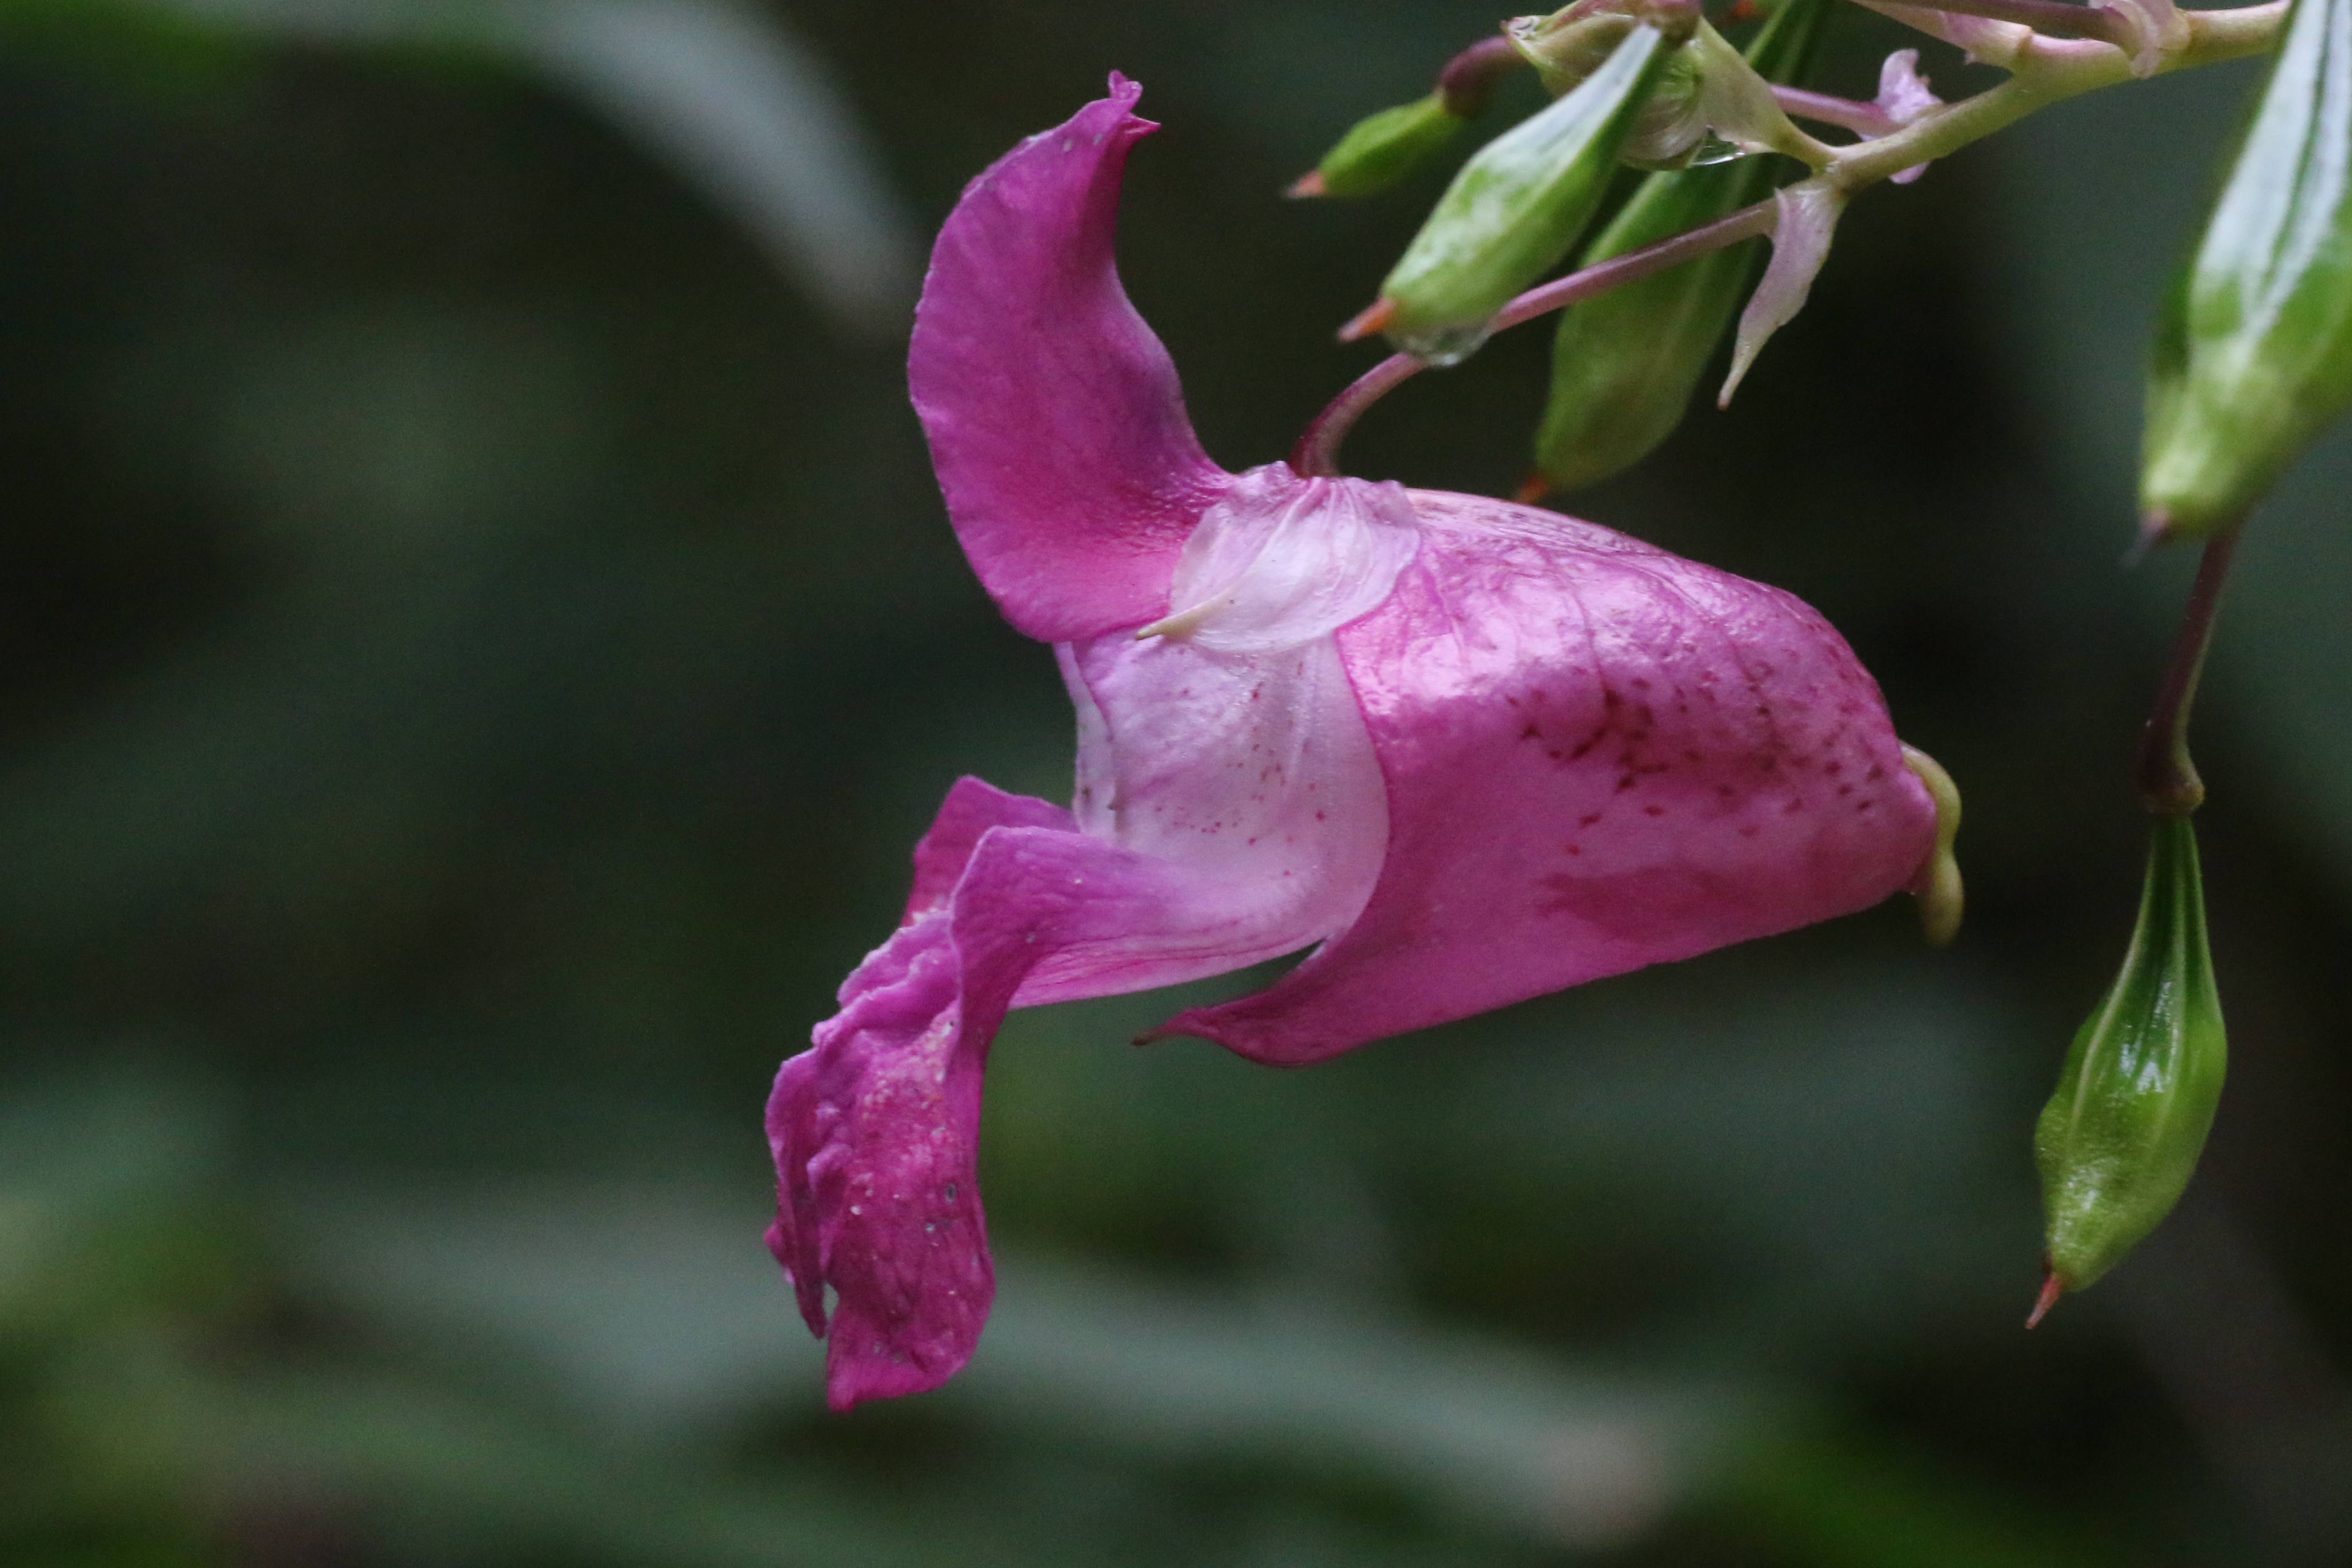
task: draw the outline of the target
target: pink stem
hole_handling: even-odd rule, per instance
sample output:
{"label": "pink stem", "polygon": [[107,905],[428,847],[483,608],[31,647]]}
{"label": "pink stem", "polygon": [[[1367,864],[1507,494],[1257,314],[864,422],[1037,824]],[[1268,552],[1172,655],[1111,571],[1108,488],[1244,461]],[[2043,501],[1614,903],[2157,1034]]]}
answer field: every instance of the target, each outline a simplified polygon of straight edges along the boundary
{"label": "pink stem", "polygon": [[1898,21],[1904,10],[1937,11],[2021,24],[2041,32],[2083,37],[2106,42],[2129,51],[2137,42],[2127,24],[2117,14],[2096,6],[2066,3],[2063,0],[1939,0],[1913,5],[1902,0],[1879,0]]}
{"label": "pink stem", "polygon": [[1902,127],[1895,118],[1875,103],[1851,99],[1773,83],[1773,96],[1783,111],[1793,117],[1839,126],[1868,138],[1887,134]]}
{"label": "pink stem", "polygon": [[[1595,264],[1519,295],[1495,316],[1492,329],[1500,330],[1771,230],[1779,212],[1777,198],[1769,198],[1707,224]],[[1339,448],[1361,414],[1378,400],[1423,368],[1422,361],[1401,352],[1382,361],[1345,389],[1304,431],[1287,460],[1289,466],[1303,477],[1337,477]]]}
{"label": "pink stem", "polygon": [[1440,73],[1438,88],[1447,113],[1460,119],[1473,119],[1486,111],[1498,81],[1525,62],[1507,37],[1492,37],[1469,46],[1451,59]]}

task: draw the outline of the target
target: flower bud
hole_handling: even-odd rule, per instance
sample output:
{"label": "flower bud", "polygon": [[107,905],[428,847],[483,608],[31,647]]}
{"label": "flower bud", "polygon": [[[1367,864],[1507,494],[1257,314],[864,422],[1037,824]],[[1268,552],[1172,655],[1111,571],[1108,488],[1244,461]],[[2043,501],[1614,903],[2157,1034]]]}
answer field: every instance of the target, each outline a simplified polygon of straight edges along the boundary
{"label": "flower bud", "polygon": [[2352,0],[2298,0],[2251,124],[2194,256],[2167,298],[2152,358],[2140,493],[2147,529],[2162,537],[2206,537],[2241,519],[2304,447],[2352,401],[2352,162],[2344,150],[2352,115]]}
{"label": "flower bud", "polygon": [[[1598,482],[1642,459],[1678,425],[1706,362],[1738,307],[1754,267],[1753,251],[1745,245],[1720,250],[1580,302],[1563,310],[1556,335],[1550,394],[1536,444],[1537,470],[1555,487],[1572,488]],[[1752,159],[1651,175],[1581,257],[1586,267],[1700,225],[1762,198],[1771,188],[1765,162]],[[1746,61],[1766,79],[1790,82],[1802,73],[1817,36],[1826,0],[1793,0],[1776,12],[1749,45]]]}
{"label": "flower bud", "polygon": [[1496,310],[1559,261],[1586,227],[1603,196],[1620,152],[1673,47],[1696,25],[1696,5],[1685,4],[1628,25],[1603,63],[1565,97],[1488,143],[1462,168],[1383,285],[1378,319],[1400,349],[1433,364],[1456,363],[1483,342]]}
{"label": "flower bud", "polygon": [[1291,195],[1326,195],[1343,198],[1373,194],[1400,182],[1445,147],[1465,121],[1449,110],[1444,92],[1433,91],[1423,99],[1380,111],[1355,124],[1322,159],[1314,172],[1291,187]]}
{"label": "flower bud", "polygon": [[2063,1290],[2080,1290],[2098,1279],[2165,1218],[2187,1186],[2212,1121],[2225,1072],[2225,1036],[2210,956],[2194,831],[2188,816],[2156,818],[2138,921],[2120,974],[2099,1008],[2074,1036],[2057,1090],[2039,1117],[2034,1142],[2044,1197],[2049,1277],[2036,1319]]}

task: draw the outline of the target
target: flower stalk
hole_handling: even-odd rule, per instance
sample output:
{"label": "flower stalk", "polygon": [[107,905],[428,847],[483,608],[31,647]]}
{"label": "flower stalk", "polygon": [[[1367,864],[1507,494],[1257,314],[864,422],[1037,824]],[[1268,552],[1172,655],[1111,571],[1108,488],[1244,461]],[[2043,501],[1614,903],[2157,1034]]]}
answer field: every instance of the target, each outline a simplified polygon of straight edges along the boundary
{"label": "flower stalk", "polygon": [[2211,641],[2219,603],[2238,540],[2239,528],[2233,527],[2213,537],[2205,546],[2156,699],[2143,732],[2137,766],[2137,788],[2147,810],[2160,818],[2186,818],[2203,802],[2204,789],[2187,746],[2189,716]]}
{"label": "flower stalk", "polygon": [[1906,13],[1934,11],[2016,24],[2043,34],[2073,35],[2112,44],[2128,50],[2137,42],[2126,23],[2116,14],[2102,7],[2067,3],[2061,0],[1942,0],[1933,5],[1905,5],[1896,0],[1882,0],[1871,6],[1896,20],[1913,21]]}
{"label": "flower stalk", "polygon": [[[1906,125],[1840,148],[1815,177],[1846,195],[1942,158],[2046,106],[2136,78],[2128,46],[2095,38],[2052,38],[2026,26],[2005,22],[1997,40],[1974,39],[1978,57],[2011,71],[2010,79],[1972,97],[1929,110]],[[1523,292],[1494,315],[1488,330],[1500,330],[1745,239],[1773,232],[1778,204],[1768,201]],[[2187,69],[2263,53],[2276,44],[2293,0],[2268,0],[2261,5],[2228,10],[2184,11],[2180,44],[2163,52],[2158,71]],[[1301,476],[1334,476],[1339,445],[1366,410],[1424,366],[1412,356],[1397,354],[1375,366],[1345,389],[1302,433],[1288,461]],[[2042,0],[1968,0],[1940,10],[1975,16],[1979,5],[2041,5],[2090,26],[2091,8]],[[1845,102],[1803,94],[1805,108],[1776,92],[1790,114],[1821,109],[1822,121],[1839,124]],[[1342,329],[1343,341],[1368,335],[1386,325],[1379,304]],[[1885,12],[1938,36],[1925,21],[1939,11],[1889,4]]]}
{"label": "flower stalk", "polygon": [[[1779,214],[1777,202],[1768,199],[1664,240],[1617,256],[1525,292],[1509,302],[1494,318],[1494,330],[1512,327],[1726,246],[1771,231]],[[1287,461],[1303,476],[1336,476],[1339,446],[1362,413],[1381,397],[1426,366],[1424,361],[1399,352],[1380,362],[1343,391],[1304,431]]]}
{"label": "flower stalk", "polygon": [[1773,95],[1782,110],[1793,118],[1837,126],[1866,138],[1886,135],[1900,128],[1900,122],[1878,104],[1776,83],[1772,85]]}

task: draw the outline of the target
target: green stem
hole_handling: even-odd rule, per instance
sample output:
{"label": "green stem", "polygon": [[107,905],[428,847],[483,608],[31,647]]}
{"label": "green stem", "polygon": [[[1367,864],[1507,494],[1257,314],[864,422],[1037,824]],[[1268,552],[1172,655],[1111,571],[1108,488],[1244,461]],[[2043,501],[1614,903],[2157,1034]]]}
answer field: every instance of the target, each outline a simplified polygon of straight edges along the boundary
{"label": "green stem", "polygon": [[[2045,106],[2133,78],[2132,64],[2119,47],[2100,40],[2049,38],[2021,25],[1994,23],[2004,30],[1998,43],[1979,46],[1980,57],[2012,72],[2009,80],[1968,99],[1930,110],[1903,129],[1835,149],[1815,177],[1848,194],[1917,165],[1941,158]],[[1777,204],[1769,201],[1528,291],[1512,301],[1494,319],[1498,330],[1738,241],[1771,231]],[[2184,11],[2182,42],[2161,56],[2159,72],[2185,69],[2264,52],[2273,45],[2293,0],[2269,0],[2264,4],[2230,10]],[[1300,475],[1336,475],[1339,446],[1358,419],[1377,400],[1424,366],[1402,353],[1380,363],[1340,393],[1303,433],[1288,461]]]}
{"label": "green stem", "polygon": [[[2000,57],[1988,61],[2012,71],[2010,79],[1973,97],[1931,110],[1902,130],[1842,148],[1822,176],[1850,193],[1920,163],[1941,158],[2034,111],[2069,98],[2133,79],[2131,62],[2118,47],[2093,40],[2048,38],[2021,26],[2006,32]],[[2158,64],[2161,72],[2191,68],[2264,52],[2274,44],[2291,0],[2271,0],[2266,4],[2232,10],[2185,11],[2186,37],[2179,48],[2168,51]]]}

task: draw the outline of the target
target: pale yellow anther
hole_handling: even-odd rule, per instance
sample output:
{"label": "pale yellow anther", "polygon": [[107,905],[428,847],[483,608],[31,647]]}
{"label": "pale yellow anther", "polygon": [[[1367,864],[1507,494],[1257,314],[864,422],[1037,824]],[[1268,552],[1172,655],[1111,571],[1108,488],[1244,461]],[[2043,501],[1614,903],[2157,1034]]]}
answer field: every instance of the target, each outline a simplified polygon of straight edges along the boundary
{"label": "pale yellow anther", "polygon": [[1181,637],[1194,631],[1222,601],[1213,599],[1170,615],[1139,629],[1134,635],[1138,641],[1157,637]]}

